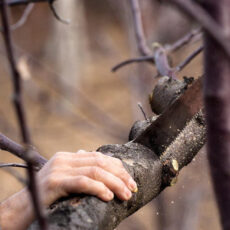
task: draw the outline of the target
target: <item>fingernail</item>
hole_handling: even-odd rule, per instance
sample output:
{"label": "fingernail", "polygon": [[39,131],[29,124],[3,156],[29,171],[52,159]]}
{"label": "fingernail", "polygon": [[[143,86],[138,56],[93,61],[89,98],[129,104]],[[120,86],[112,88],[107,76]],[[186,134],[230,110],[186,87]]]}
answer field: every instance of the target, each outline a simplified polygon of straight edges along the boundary
{"label": "fingernail", "polygon": [[125,191],[125,197],[128,201],[132,196],[132,194],[130,190],[126,188],[125,189],[124,193]]}
{"label": "fingernail", "polygon": [[129,187],[132,192],[137,192],[137,185],[135,181],[131,178],[129,180]]}
{"label": "fingernail", "polygon": [[114,198],[114,194],[110,191],[108,190],[106,194],[106,197],[110,200],[112,200]]}
{"label": "fingernail", "polygon": [[135,193],[139,192],[138,191],[138,187],[137,187],[132,191]]}

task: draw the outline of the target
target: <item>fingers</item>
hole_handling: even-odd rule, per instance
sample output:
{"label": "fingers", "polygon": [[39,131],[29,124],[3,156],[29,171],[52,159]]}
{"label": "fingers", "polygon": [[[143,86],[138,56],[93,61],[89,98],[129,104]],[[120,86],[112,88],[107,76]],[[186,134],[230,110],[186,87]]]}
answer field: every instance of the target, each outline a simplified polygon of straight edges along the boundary
{"label": "fingers", "polygon": [[114,198],[114,194],[101,182],[97,181],[85,176],[75,176],[64,181],[63,185],[63,189],[67,191],[69,193],[83,193],[87,194],[94,195],[105,201],[109,201],[113,199]]}
{"label": "fingers", "polygon": [[128,173],[124,167],[121,160],[118,159],[113,157],[107,156],[99,152],[86,152],[83,150],[81,150],[76,153],[71,153],[65,154],[65,160],[70,162],[68,163],[73,167],[96,166],[105,170],[116,176],[122,180],[130,190],[134,192],[137,190],[137,186],[135,182],[131,176]]}
{"label": "fingers", "polygon": [[[118,198],[124,200],[128,200],[131,198],[132,194],[123,181],[118,177],[101,168],[95,166],[91,167],[93,166],[89,167],[87,167],[73,168],[71,172],[73,176],[76,175],[86,176],[87,177],[94,180],[95,181],[101,182],[110,190],[116,194]],[[92,185],[87,185],[87,187],[90,187]]]}
{"label": "fingers", "polygon": [[44,173],[40,175],[43,178],[50,174],[51,175],[48,179],[50,185],[48,190],[53,192],[54,197],[66,196],[70,193],[85,193],[98,196],[100,198],[105,201],[113,199],[114,193],[120,200],[129,200],[132,195],[131,191],[137,192],[137,186],[135,182],[125,169],[122,163],[122,161],[116,158],[108,156],[98,152],[86,152],[81,150],[77,153],[63,152],[56,153],[46,165],[43,169]]}

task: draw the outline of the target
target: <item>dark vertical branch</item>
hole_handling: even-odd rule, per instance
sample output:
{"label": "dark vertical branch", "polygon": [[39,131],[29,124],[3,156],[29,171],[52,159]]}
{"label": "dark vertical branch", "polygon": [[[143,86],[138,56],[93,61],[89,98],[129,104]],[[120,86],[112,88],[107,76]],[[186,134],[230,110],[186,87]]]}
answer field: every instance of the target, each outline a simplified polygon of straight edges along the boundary
{"label": "dark vertical branch", "polygon": [[135,33],[138,45],[139,50],[141,54],[141,55],[146,56],[152,55],[153,51],[152,53],[151,51],[147,45],[147,44],[143,28],[143,26],[141,12],[139,4],[139,0],[130,0],[130,4],[131,4],[133,18]]}
{"label": "dark vertical branch", "polygon": [[[230,149],[230,58],[227,56],[225,51],[209,32],[205,32],[205,90],[204,92],[207,115],[208,141],[208,154],[214,187],[219,207],[222,225],[224,230],[230,229]],[[206,0],[204,3],[204,7],[216,21],[228,37],[230,37],[230,2],[227,0],[222,0],[218,1],[214,0]]]}
{"label": "dark vertical branch", "polygon": [[229,39],[226,35],[225,33],[212,17],[200,6],[195,2],[197,1],[187,0],[167,0],[167,1],[175,4],[186,13],[193,18],[199,22],[205,30],[209,32],[224,49],[228,56],[230,57],[230,44]]}
{"label": "dark vertical branch", "polygon": [[22,89],[19,71],[18,72],[17,67],[12,47],[12,40],[9,28],[9,24],[8,20],[7,9],[5,2],[5,0],[2,0],[3,4],[1,6],[1,15],[2,19],[3,35],[5,44],[8,58],[11,70],[14,92],[13,97],[13,101],[15,108],[20,129],[22,136],[22,140],[24,143],[29,145],[31,142],[28,128],[27,127],[26,120],[24,112],[24,110],[22,102],[22,94],[21,96]]}
{"label": "dark vertical branch", "polygon": [[27,171],[29,180],[29,184],[28,184],[32,199],[34,207],[41,229],[46,229],[46,223],[41,211],[41,209],[38,195],[36,185],[34,168],[33,167],[33,156],[30,145],[31,145],[31,141],[29,132],[26,120],[25,115],[24,109],[22,101],[22,87],[20,74],[17,68],[16,62],[13,51],[12,45],[12,41],[9,24],[8,17],[7,5],[6,0],[1,0],[1,15],[3,32],[3,36],[9,61],[12,77],[14,91],[13,98],[13,102],[15,107],[15,111],[17,116],[23,143],[24,143],[26,149],[25,153],[28,167]]}

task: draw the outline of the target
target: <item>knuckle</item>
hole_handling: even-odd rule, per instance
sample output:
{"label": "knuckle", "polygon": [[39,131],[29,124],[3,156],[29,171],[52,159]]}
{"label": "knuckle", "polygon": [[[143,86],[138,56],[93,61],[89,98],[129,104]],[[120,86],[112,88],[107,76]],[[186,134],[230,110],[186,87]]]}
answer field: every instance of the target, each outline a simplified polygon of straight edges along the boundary
{"label": "knuckle", "polygon": [[81,176],[77,177],[76,183],[79,187],[80,188],[82,189],[83,187],[84,189],[87,188],[89,183],[88,182],[88,178],[85,176]]}
{"label": "knuckle", "polygon": [[102,155],[98,155],[100,156],[96,157],[96,165],[99,167],[104,168],[106,166],[106,162],[104,157]]}
{"label": "knuckle", "polygon": [[118,166],[123,167],[123,164],[121,160],[117,158],[114,158],[115,161]]}
{"label": "knuckle", "polygon": [[47,180],[47,182],[46,182],[49,189],[52,190],[59,186],[59,181],[60,183],[59,177],[56,176],[56,174],[51,174]]}
{"label": "knuckle", "polygon": [[59,154],[56,155],[55,153],[55,155],[51,162],[51,167],[56,167],[62,163],[63,163],[64,160],[63,155]]}
{"label": "knuckle", "polygon": [[96,167],[92,167],[91,170],[91,176],[96,180],[100,178],[101,176],[101,169],[100,168],[95,166]]}
{"label": "knuckle", "polygon": [[105,185],[104,183],[99,181],[98,184],[98,193],[103,194],[107,192],[108,190],[108,189]]}

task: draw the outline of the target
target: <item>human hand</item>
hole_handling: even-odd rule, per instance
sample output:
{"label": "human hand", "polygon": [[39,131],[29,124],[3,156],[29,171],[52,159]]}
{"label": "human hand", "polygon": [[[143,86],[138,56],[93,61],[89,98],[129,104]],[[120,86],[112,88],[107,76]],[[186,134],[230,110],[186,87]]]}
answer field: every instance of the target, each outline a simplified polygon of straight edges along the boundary
{"label": "human hand", "polygon": [[121,200],[129,200],[132,195],[131,191],[137,191],[137,185],[125,169],[122,163],[119,159],[108,156],[98,152],[88,152],[81,150],[76,153],[64,152],[59,152],[54,155],[39,172],[38,175],[39,189],[43,205],[48,206],[60,197],[64,197],[72,193],[82,193],[94,195],[105,201],[113,200],[114,194]]}

